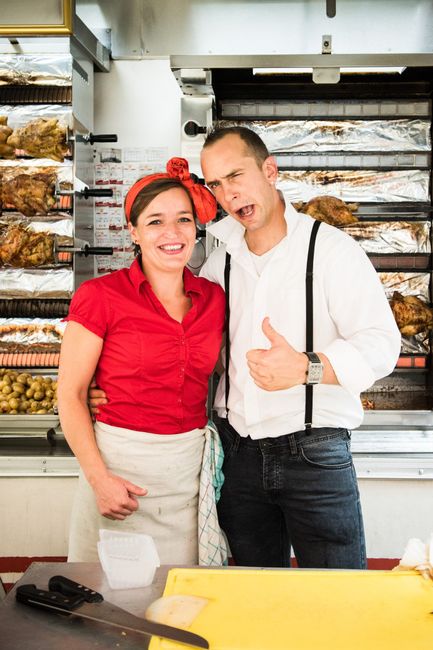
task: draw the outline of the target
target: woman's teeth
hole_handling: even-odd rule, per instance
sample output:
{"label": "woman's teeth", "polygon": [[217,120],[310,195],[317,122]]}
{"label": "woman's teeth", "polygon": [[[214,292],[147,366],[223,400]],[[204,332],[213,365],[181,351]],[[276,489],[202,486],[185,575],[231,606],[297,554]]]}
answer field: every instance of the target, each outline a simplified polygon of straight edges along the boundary
{"label": "woman's teeth", "polygon": [[183,248],[183,244],[173,244],[171,245],[163,245],[159,247],[160,249],[170,251],[174,251],[179,250]]}

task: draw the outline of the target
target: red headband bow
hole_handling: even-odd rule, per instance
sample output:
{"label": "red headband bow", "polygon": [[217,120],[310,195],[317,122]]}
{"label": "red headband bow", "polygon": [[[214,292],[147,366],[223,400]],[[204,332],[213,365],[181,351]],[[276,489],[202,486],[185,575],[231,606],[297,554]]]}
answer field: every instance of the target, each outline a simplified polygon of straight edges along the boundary
{"label": "red headband bow", "polygon": [[217,205],[215,198],[207,188],[200,184],[194,181],[189,172],[188,162],[184,159],[175,157],[169,160],[166,165],[167,173],[157,173],[144,177],[135,183],[130,189],[127,194],[125,202],[125,212],[127,221],[130,222],[130,215],[132,206],[140,191],[146,186],[156,180],[164,178],[176,178],[180,180],[183,186],[187,188],[191,196],[198,219],[203,225],[216,217]]}

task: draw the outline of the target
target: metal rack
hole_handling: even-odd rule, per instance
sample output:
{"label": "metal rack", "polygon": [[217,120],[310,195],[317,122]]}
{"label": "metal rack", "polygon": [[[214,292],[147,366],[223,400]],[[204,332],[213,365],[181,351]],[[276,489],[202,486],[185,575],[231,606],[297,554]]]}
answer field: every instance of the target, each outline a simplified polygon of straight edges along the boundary
{"label": "metal rack", "polygon": [[[94,276],[93,254],[112,254],[112,249],[93,247],[93,196],[112,196],[112,190],[94,188],[93,142],[117,142],[115,134],[93,135],[93,92],[94,66],[101,68],[96,62],[96,46],[94,57],[89,51],[90,41],[80,44],[80,35],[87,35],[86,30],[80,28],[74,35],[54,38],[19,37],[19,58],[16,54],[17,49],[9,38],[0,38],[0,59],[3,71],[10,74],[11,83],[0,86],[0,114],[7,111],[11,116],[20,106],[31,115],[32,107],[41,107],[37,117],[44,117],[44,107],[47,107],[47,116],[54,116],[58,106],[59,114],[66,116],[66,142],[67,150],[64,163],[53,163],[57,179],[54,190],[56,202],[48,214],[54,219],[58,213],[72,224],[70,242],[57,250],[65,251],[56,255],[52,268],[22,269],[22,275],[33,274],[41,278],[51,278],[51,273],[60,273],[71,279],[57,292],[52,291],[56,281],[55,277],[47,283],[51,291],[25,295],[4,293],[0,298],[0,317],[9,319],[24,318],[58,319],[66,315],[73,292],[83,281]],[[66,445],[68,455],[72,455],[61,435],[58,415],[0,415],[1,455],[15,448],[24,454],[30,439],[34,440],[40,454],[56,454],[58,449]],[[59,364],[59,348],[42,352],[34,352],[30,346],[26,352],[8,353],[6,349],[0,353],[0,367],[24,369],[32,374],[52,374]],[[24,171],[34,162],[25,152],[16,151],[17,160]],[[50,79],[48,85],[45,81],[32,83],[32,76],[34,70]],[[68,184],[62,181],[62,170],[68,178]],[[9,162],[4,160],[0,162],[5,167]],[[8,214],[7,205],[3,215]],[[51,162],[41,161],[46,166]]]}

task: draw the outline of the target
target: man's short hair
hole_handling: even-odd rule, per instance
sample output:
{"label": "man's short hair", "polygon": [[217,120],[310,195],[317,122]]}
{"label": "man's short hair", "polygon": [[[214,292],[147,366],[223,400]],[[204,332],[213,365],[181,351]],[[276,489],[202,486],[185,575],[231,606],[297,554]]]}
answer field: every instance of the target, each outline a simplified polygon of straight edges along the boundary
{"label": "man's short hair", "polygon": [[203,150],[221,140],[228,135],[237,135],[244,143],[247,151],[256,161],[259,167],[261,167],[263,163],[270,154],[264,142],[255,132],[248,128],[241,126],[227,126],[216,123],[208,132],[204,141]]}

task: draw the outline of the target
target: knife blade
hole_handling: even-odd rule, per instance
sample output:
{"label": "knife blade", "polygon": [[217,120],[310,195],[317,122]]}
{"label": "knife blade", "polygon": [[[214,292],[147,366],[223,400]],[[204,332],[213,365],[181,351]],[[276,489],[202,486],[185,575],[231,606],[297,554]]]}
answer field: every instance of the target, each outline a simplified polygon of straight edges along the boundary
{"label": "knife blade", "polygon": [[[204,637],[180,628],[154,622],[138,617],[115,605],[104,600],[102,595],[86,587],[61,576],[57,576],[50,580],[50,591],[40,589],[31,584],[21,585],[16,588],[16,600],[24,604],[99,622],[117,628],[151,636],[157,636],[191,646],[202,648],[209,648],[209,643]],[[63,591],[53,590],[53,584]]]}

